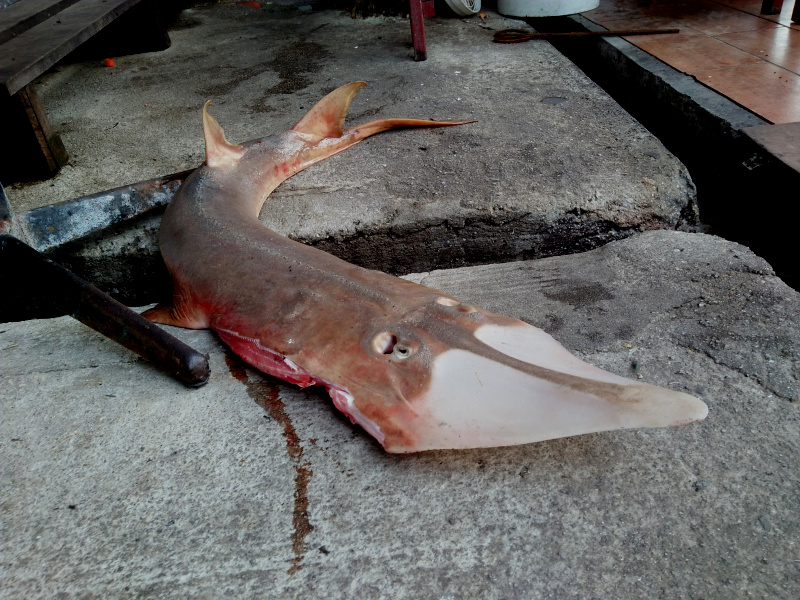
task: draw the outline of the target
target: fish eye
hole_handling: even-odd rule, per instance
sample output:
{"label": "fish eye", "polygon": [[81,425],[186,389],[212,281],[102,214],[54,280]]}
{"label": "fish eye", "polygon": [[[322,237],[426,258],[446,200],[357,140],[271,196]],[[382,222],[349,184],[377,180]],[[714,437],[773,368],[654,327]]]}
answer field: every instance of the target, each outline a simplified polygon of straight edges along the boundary
{"label": "fish eye", "polygon": [[398,341],[397,335],[391,332],[381,332],[372,339],[372,348],[376,353],[392,357],[397,360],[404,360],[410,357],[414,351],[412,346]]}
{"label": "fish eye", "polygon": [[403,344],[397,343],[399,344],[395,344],[392,354],[394,358],[401,360],[407,359],[411,356],[412,352],[411,348]]}

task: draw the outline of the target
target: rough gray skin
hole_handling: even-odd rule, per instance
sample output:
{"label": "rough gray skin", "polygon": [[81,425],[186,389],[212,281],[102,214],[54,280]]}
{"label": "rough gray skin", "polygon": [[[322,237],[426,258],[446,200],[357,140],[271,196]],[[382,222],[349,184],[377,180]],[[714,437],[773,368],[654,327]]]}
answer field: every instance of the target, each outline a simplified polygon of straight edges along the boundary
{"label": "rough gray skin", "polygon": [[[395,18],[352,19],[339,11],[269,13],[241,6],[209,5],[186,10],[172,35],[173,46],[164,52],[118,58],[114,69],[95,63],[68,65],[38,80],[37,85],[51,119],[73,158],[54,180],[9,189],[9,199],[17,211],[194,167],[203,161],[200,109],[206,100],[231,141],[240,142],[289,129],[324,93],[355,79],[370,83],[355,100],[348,124],[386,117],[479,119],[477,123],[446,131],[405,131],[382,134],[287,181],[267,204],[261,218],[269,227],[357,263],[395,273],[579,252],[644,229],[680,227],[693,224],[695,189],[684,166],[651,135],[571,63],[544,41],[506,46],[490,42],[493,30],[523,24],[489,12],[486,20],[442,18],[426,19],[429,59],[417,64],[411,58],[409,21]],[[105,289],[142,288],[150,278],[114,277],[121,265],[135,277],[136,271],[153,272],[157,251],[152,220],[117,237],[107,235],[70,248],[55,258]]]}
{"label": "rough gray skin", "polygon": [[[222,347],[207,332],[172,331],[211,356],[213,376],[206,387],[190,391],[69,318],[0,325],[1,406],[3,589],[8,598],[472,598],[736,598],[793,599],[800,596],[800,463],[797,456],[800,389],[800,296],[775,277],[766,263],[742,247],[707,235],[652,231],[582,254],[527,262],[418,274],[414,279],[543,327],[584,359],[617,373],[700,395],[711,410],[705,422],[682,428],[605,433],[508,448],[391,456],[334,410],[324,393],[294,388],[227,364]],[[252,399],[267,400],[268,413]]]}

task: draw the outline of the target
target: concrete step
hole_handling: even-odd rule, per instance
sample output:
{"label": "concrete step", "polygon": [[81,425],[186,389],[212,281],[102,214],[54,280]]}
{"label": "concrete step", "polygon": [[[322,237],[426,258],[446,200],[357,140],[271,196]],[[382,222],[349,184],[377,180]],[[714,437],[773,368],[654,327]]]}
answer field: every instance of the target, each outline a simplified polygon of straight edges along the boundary
{"label": "concrete step", "polygon": [[[493,30],[522,24],[489,11],[485,20],[440,18],[426,20],[430,58],[421,64],[410,59],[408,21],[396,18],[353,19],[337,11],[274,11],[210,4],[185,11],[177,29],[170,32],[174,45],[165,52],[121,58],[113,69],[90,63],[66,66],[39,80],[40,93],[74,160],[52,181],[6,189],[14,210],[19,214],[43,204],[70,199],[193,167],[204,159],[199,110],[206,99],[230,140],[240,142],[289,129],[323,94],[352,79],[369,82],[352,105],[349,124],[387,117],[478,119],[477,123],[447,130],[410,130],[382,134],[301,173],[277,189],[262,213],[262,221],[273,229],[367,267],[400,273],[581,252],[645,229],[693,227],[696,221],[694,186],[685,168],[662,144],[547,42],[505,45],[491,43]],[[121,225],[52,252],[52,258],[129,304],[153,302],[168,286],[156,245],[157,215],[126,227]]]}
{"label": "concrete step", "polygon": [[767,264],[742,246],[708,235],[661,231],[640,234],[579,255],[417,274],[409,278],[545,328],[569,349],[603,369],[701,396],[711,409],[705,422],[681,428],[594,434],[516,447],[392,456],[334,409],[324,392],[300,389],[257,374],[229,355],[211,333],[169,329],[210,357],[213,374],[206,387],[190,390],[68,317],[0,325],[2,506],[4,592],[9,597],[71,596],[184,598],[229,596],[390,598],[594,597],[623,599],[669,597],[796,597],[796,535],[800,526],[798,441],[800,388],[800,295],[777,278]]}

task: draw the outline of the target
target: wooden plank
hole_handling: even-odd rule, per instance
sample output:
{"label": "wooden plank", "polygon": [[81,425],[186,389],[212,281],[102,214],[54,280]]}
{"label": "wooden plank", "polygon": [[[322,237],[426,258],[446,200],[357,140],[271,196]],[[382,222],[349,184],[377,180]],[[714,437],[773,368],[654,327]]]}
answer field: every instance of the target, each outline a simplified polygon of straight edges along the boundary
{"label": "wooden plank", "polygon": [[15,37],[0,47],[0,79],[8,95],[13,95],[54,64],[130,8],[138,4],[142,0],[82,0],[36,26]]}
{"label": "wooden plank", "polygon": [[6,183],[46,178],[54,173],[67,162],[68,156],[59,136],[52,130],[41,104],[32,86],[28,86],[10,98],[0,98],[0,108],[4,121],[4,139],[0,149],[0,180]]}
{"label": "wooden plank", "polygon": [[79,0],[21,0],[12,5],[0,10],[0,45],[4,43],[23,32],[51,17]]}

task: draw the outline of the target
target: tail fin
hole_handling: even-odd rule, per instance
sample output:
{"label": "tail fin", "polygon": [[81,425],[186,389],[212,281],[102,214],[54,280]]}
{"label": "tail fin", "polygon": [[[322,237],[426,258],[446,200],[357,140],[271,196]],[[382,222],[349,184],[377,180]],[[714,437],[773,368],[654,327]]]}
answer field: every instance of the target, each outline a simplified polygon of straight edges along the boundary
{"label": "tail fin", "polygon": [[[305,116],[292,127],[291,132],[305,143],[299,146],[293,143],[283,157],[280,168],[263,170],[266,177],[261,184],[263,193],[252,208],[257,215],[270,193],[283,181],[301,171],[356,144],[367,137],[390,129],[416,126],[433,127],[465,124],[475,121],[433,121],[410,119],[386,119],[373,121],[345,129],[344,122],[349,107],[355,94],[367,84],[357,81],[337,88],[314,105]],[[238,152],[243,147],[227,144],[219,129],[220,141],[213,148],[223,155],[218,160],[230,161],[222,164],[229,164],[239,158]],[[269,160],[275,160],[274,156]]]}
{"label": "tail fin", "polygon": [[461,121],[433,121],[413,119],[385,119],[373,121],[344,130],[344,123],[347,112],[355,94],[368,84],[362,81],[355,81],[338,88],[320,100],[291,130],[321,139],[328,138],[347,138],[351,145],[369,136],[391,129],[407,127],[423,126],[428,127],[457,125],[475,122],[471,120]]}
{"label": "tail fin", "polygon": [[439,121],[412,119],[391,118],[372,121],[349,128],[343,132],[343,137],[356,137],[355,141],[359,141],[365,138],[378,133],[392,129],[411,127],[432,127],[461,125],[477,122],[474,120],[455,120]]}

